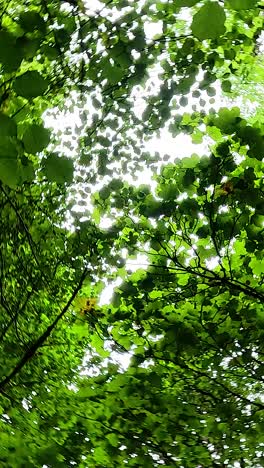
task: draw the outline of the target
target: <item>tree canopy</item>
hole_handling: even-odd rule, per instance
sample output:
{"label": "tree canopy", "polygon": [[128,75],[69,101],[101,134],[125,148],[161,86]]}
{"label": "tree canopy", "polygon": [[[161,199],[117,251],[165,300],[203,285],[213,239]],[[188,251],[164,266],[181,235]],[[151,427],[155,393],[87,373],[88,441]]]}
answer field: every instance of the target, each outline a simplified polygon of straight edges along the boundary
{"label": "tree canopy", "polygon": [[[3,0],[0,7],[0,194],[1,220],[0,243],[0,448],[0,465],[9,468],[116,467],[243,468],[264,466],[264,397],[263,393],[264,347],[264,190],[263,167],[264,142],[263,91],[263,2],[258,0],[102,0],[97,2],[78,0]],[[176,143],[189,140],[189,157],[182,157],[183,149],[166,144],[166,135]],[[150,150],[149,142],[164,144],[164,152]],[[103,299],[106,290],[113,290],[112,297]],[[194,153],[193,144],[201,149]]]}

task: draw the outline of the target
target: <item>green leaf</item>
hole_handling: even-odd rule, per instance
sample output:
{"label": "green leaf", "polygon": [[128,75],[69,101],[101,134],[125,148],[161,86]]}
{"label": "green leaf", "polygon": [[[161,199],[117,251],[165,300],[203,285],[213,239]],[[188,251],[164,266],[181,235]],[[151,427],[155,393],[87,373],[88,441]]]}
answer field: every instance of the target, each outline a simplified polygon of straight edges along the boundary
{"label": "green leaf", "polygon": [[193,6],[201,0],[174,0],[173,8],[191,7]]}
{"label": "green leaf", "polygon": [[99,464],[99,466],[105,466],[105,463],[107,463],[109,459],[108,460],[107,453],[103,448],[102,446],[98,446],[94,449],[93,456],[96,463],[97,464]]}
{"label": "green leaf", "polygon": [[117,179],[115,178],[114,180],[113,178],[109,184],[110,189],[113,191],[118,191],[123,187],[124,183],[121,179]]}
{"label": "green leaf", "polygon": [[240,121],[240,110],[237,106],[232,108],[220,108],[217,117],[213,118],[213,125],[214,125],[218,128],[225,133],[230,134],[232,134]]}
{"label": "green leaf", "polygon": [[59,51],[57,50],[55,46],[52,46],[44,44],[41,49],[41,50],[48,59],[52,61],[57,59],[59,55]]}
{"label": "green leaf", "polygon": [[256,225],[256,226],[260,228],[264,228],[264,215],[260,214],[257,214],[257,213],[253,215],[251,219],[251,222]]}
{"label": "green leaf", "polygon": [[22,139],[25,149],[27,153],[35,154],[41,151],[45,148],[46,148],[50,140],[50,131],[42,126],[42,125],[33,124],[27,128],[24,134]]}
{"label": "green leaf", "polygon": [[15,188],[17,186],[19,179],[19,169],[17,160],[13,159],[0,159],[0,180],[11,188]]}
{"label": "green leaf", "polygon": [[16,159],[18,154],[17,145],[16,146],[16,141],[14,138],[8,137],[2,137],[0,140],[0,159]]}
{"label": "green leaf", "polygon": [[67,183],[68,184],[72,182],[73,178],[73,172],[74,170],[73,161],[65,157],[60,157],[55,154],[51,154],[44,162],[43,167],[44,173],[50,182],[56,182],[59,184]]}
{"label": "green leaf", "polygon": [[16,37],[6,31],[2,30],[0,33],[0,61],[2,64],[5,72],[11,72],[17,70],[21,63],[22,59],[22,51],[16,47]]}
{"label": "green leaf", "polygon": [[194,199],[186,199],[182,201],[179,208],[182,212],[187,213],[191,216],[196,216],[197,212],[198,214],[199,206],[196,200]]}
{"label": "green leaf", "polygon": [[99,195],[102,200],[104,200],[108,199],[111,194],[111,189],[107,186],[103,187],[99,192]]}
{"label": "green leaf", "polygon": [[20,170],[20,177],[22,182],[26,182],[24,181],[30,182],[34,179],[35,173],[34,168],[32,163],[29,162],[25,165],[21,165]]}
{"label": "green leaf", "polygon": [[13,119],[2,113],[0,113],[0,137],[9,137],[16,136],[17,132],[17,127],[15,122]]}
{"label": "green leaf", "polygon": [[195,180],[196,179],[194,170],[192,169],[186,169],[186,171],[182,180],[183,186],[185,188],[190,186]]}
{"label": "green leaf", "polygon": [[43,95],[48,88],[48,84],[47,80],[42,77],[37,71],[28,71],[14,80],[13,88],[17,95],[24,97],[28,99]]}
{"label": "green leaf", "polygon": [[203,132],[198,129],[194,129],[196,130],[192,133],[191,139],[192,137],[192,142],[195,144],[201,144],[203,142],[204,134]]}
{"label": "green leaf", "polygon": [[222,90],[227,93],[230,93],[232,89],[232,85],[230,81],[226,80],[224,80],[221,85]]}
{"label": "green leaf", "polygon": [[119,438],[116,433],[111,433],[106,435],[106,438],[113,447],[118,447],[119,443]]}
{"label": "green leaf", "polygon": [[26,11],[21,14],[19,18],[19,22],[21,27],[27,32],[32,32],[36,30],[38,31],[45,32],[45,23],[44,19],[40,16],[40,14],[35,11]]}
{"label": "green leaf", "polygon": [[176,199],[179,195],[179,189],[176,184],[168,184],[161,186],[159,192],[159,196],[165,200],[176,200]]}
{"label": "green leaf", "polygon": [[40,40],[38,39],[30,39],[26,37],[22,37],[17,39],[16,44],[17,48],[21,49],[23,56],[24,59],[30,59],[34,57],[36,53],[40,46]]}
{"label": "green leaf", "polygon": [[145,38],[142,34],[138,34],[134,40],[133,40],[131,45],[132,45],[133,48],[139,51],[143,50],[144,46],[145,48],[146,42]]}
{"label": "green leaf", "polygon": [[225,0],[225,6],[231,9],[238,10],[252,9],[257,7],[258,0]]}
{"label": "green leaf", "polygon": [[264,259],[259,260],[255,258],[254,258],[250,261],[249,266],[251,267],[253,274],[259,276],[264,274]]}
{"label": "green leaf", "polygon": [[194,15],[191,27],[193,33],[199,40],[212,39],[216,39],[225,33],[225,24],[226,16],[224,10],[218,3],[214,2],[209,2],[200,8],[198,12]]}
{"label": "green leaf", "polygon": [[108,351],[104,349],[104,342],[100,336],[96,334],[92,334],[90,338],[91,345],[96,351],[100,356],[104,357],[108,357],[110,353]]}
{"label": "green leaf", "polygon": [[197,154],[193,153],[190,157],[186,157],[182,159],[181,164],[182,162],[182,167],[186,169],[191,168],[192,168],[196,167],[200,160],[199,156]]}
{"label": "green leaf", "polygon": [[107,147],[111,146],[111,140],[110,142],[109,138],[107,138],[101,135],[100,134],[97,138],[97,142],[101,144],[102,146]]}
{"label": "green leaf", "polygon": [[0,180],[5,184],[12,188],[14,188],[26,181],[29,182],[33,180],[35,175],[33,165],[30,163],[26,166],[21,165],[16,159],[4,159],[0,158]]}
{"label": "green leaf", "polygon": [[124,75],[125,71],[120,67],[116,65],[114,66],[109,63],[104,66],[103,73],[103,77],[107,79],[111,84],[116,84],[121,81]]}
{"label": "green leaf", "polygon": [[101,213],[99,209],[100,208],[94,208],[92,215],[92,217],[95,223],[98,224],[100,223],[101,217]]}
{"label": "green leaf", "polygon": [[220,129],[215,126],[208,126],[207,129],[207,135],[212,138],[216,142],[221,140],[222,138],[222,134],[220,130]]}
{"label": "green leaf", "polygon": [[149,293],[149,297],[152,299],[161,298],[163,296],[163,292],[158,290],[154,290]]}
{"label": "green leaf", "polygon": [[210,229],[208,225],[206,225],[201,227],[196,231],[196,235],[200,238],[207,238],[210,232]]}
{"label": "green leaf", "polygon": [[180,106],[184,107],[188,105],[188,98],[184,96],[181,96],[180,100],[179,101]]}

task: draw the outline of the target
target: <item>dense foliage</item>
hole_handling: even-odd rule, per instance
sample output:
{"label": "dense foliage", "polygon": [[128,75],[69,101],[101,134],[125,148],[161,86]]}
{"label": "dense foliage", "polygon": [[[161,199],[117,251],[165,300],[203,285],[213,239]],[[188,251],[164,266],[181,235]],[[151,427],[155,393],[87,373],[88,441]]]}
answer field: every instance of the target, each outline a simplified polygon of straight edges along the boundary
{"label": "dense foliage", "polygon": [[[263,2],[256,0],[154,0],[148,1],[112,0],[99,2],[42,0],[3,0],[0,7],[0,194],[1,220],[0,245],[0,326],[1,372],[0,463],[7,467],[157,467],[264,467],[264,408],[263,385],[264,353],[264,248],[263,110],[232,103],[240,94],[254,101],[254,90],[261,97]],[[178,158],[146,150],[150,138],[164,138],[165,131],[173,137],[187,133],[193,143],[204,143],[204,154]],[[109,284],[115,290],[112,298],[104,306],[99,296]],[[151,174],[151,183],[138,184],[139,173]]]}

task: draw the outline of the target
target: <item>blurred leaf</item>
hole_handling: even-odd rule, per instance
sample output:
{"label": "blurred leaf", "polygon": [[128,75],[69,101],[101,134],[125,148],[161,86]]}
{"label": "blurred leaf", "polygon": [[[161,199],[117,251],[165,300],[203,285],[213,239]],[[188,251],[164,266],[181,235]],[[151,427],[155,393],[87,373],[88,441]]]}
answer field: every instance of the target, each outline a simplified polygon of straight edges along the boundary
{"label": "blurred leaf", "polygon": [[17,127],[15,122],[13,119],[2,113],[0,113],[0,137],[9,137],[16,136],[17,132]]}
{"label": "blurred leaf", "polygon": [[50,138],[50,134],[49,130],[40,125],[34,124],[30,126],[29,126],[24,133],[22,139],[26,152],[33,154],[35,154],[41,151],[45,148],[46,148],[49,142]]}
{"label": "blurred leaf", "polygon": [[42,77],[37,71],[28,71],[23,74],[17,77],[14,82],[13,88],[17,95],[24,97],[28,99],[43,95],[48,88],[48,84],[47,80]]}
{"label": "blurred leaf", "polygon": [[0,139],[0,159],[16,159],[18,154],[17,146],[16,141],[15,139],[10,137],[5,136]]}
{"label": "blurred leaf", "polygon": [[36,30],[43,32],[45,32],[45,27],[46,25],[44,20],[37,11],[28,11],[22,13],[19,18],[19,22],[21,26],[24,30],[28,32],[32,32]]}
{"label": "blurred leaf", "polygon": [[21,51],[16,46],[16,37],[3,29],[0,33],[0,61],[3,66],[4,71],[9,73],[18,69],[21,63],[23,57]]}
{"label": "blurred leaf", "polygon": [[218,3],[214,2],[209,2],[200,8],[198,12],[194,15],[191,28],[194,35],[200,40],[211,39],[215,39],[219,37],[225,33],[225,22],[226,18],[224,10]]}
{"label": "blurred leaf", "polygon": [[58,184],[71,183],[73,179],[73,172],[74,170],[73,161],[65,157],[60,157],[55,154],[50,154],[45,160],[43,164],[43,171],[47,178],[51,182],[57,182]]}
{"label": "blurred leaf", "polygon": [[0,180],[5,184],[14,189],[17,185],[19,180],[19,170],[18,163],[16,159],[4,159],[0,158]]}
{"label": "blurred leaf", "polygon": [[225,6],[226,6],[232,9],[239,10],[249,9],[256,8],[257,4],[257,0],[225,0]]}

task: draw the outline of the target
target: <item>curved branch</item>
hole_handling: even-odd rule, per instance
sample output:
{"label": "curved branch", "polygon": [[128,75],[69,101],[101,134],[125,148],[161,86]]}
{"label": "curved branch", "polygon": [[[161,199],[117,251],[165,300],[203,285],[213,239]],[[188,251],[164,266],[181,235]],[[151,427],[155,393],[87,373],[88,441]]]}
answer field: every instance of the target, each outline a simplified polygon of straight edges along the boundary
{"label": "curved branch", "polygon": [[0,383],[0,392],[2,393],[3,390],[13,379],[36,353],[37,351],[43,344],[51,334],[54,329],[61,318],[65,315],[73,301],[77,295],[81,288],[86,277],[88,272],[87,268],[85,268],[81,276],[78,284],[74,290],[70,298],[62,310],[55,319],[52,323],[46,330],[28,349],[14,368],[9,375],[4,378]]}

